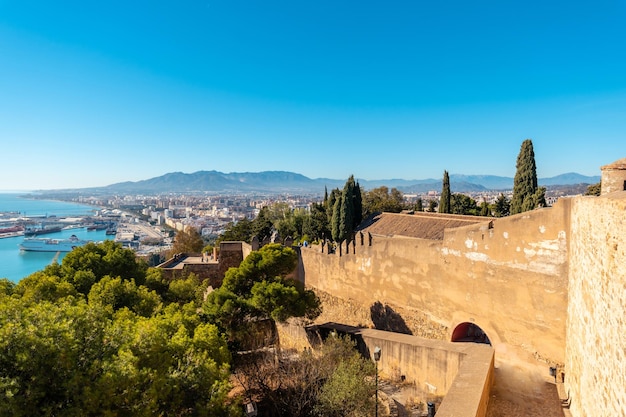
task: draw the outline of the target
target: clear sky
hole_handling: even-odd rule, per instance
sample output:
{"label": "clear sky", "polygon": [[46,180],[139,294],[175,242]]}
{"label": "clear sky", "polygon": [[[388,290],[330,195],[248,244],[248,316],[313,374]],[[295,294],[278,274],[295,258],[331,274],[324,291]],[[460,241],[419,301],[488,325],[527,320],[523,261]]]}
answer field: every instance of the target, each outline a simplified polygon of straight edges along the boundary
{"label": "clear sky", "polygon": [[177,171],[189,173],[201,170],[229,172],[292,171],[313,178],[410,179],[441,178],[445,169],[451,173],[514,176],[516,158],[524,138],[533,139],[539,178],[570,172],[599,176],[601,166],[626,156],[626,0],[564,1],[380,1],[302,0],[68,1],[0,0],[0,190],[18,190],[86,187],[146,179]]}

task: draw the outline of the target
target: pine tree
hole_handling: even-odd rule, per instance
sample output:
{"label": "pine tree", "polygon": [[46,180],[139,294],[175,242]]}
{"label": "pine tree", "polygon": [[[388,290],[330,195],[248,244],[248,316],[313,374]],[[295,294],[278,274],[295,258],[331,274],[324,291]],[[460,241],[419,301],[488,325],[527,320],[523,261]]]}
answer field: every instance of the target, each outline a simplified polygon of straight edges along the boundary
{"label": "pine tree", "polygon": [[263,206],[260,211],[256,218],[252,222],[252,231],[254,236],[257,236],[260,242],[267,238],[271,237],[273,229],[273,225],[271,219],[271,217],[268,206]]}
{"label": "pine tree", "polygon": [[516,169],[516,173],[514,179],[513,195],[511,201],[510,214],[516,214],[531,210],[537,206],[538,200],[538,195],[536,166],[532,141],[527,138],[522,144],[517,158]]}
{"label": "pine tree", "polygon": [[493,206],[492,210],[495,217],[504,217],[510,215],[510,202],[507,197],[500,193]]}
{"label": "pine tree", "polygon": [[489,204],[483,199],[480,206],[480,216],[489,216],[490,214]]}
{"label": "pine tree", "polygon": [[416,201],[415,207],[415,211],[419,212],[423,212],[424,211],[423,206],[423,201],[422,199],[418,197]]}
{"label": "pine tree", "polygon": [[443,178],[442,189],[439,207],[439,213],[451,213],[451,194],[450,187],[449,176],[448,172],[444,170],[444,174]]}

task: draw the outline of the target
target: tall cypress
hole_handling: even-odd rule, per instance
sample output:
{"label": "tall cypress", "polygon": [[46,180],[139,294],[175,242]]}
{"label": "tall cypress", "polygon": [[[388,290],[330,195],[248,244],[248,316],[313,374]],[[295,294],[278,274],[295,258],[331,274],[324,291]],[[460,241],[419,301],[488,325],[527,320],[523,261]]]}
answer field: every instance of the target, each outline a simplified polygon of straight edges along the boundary
{"label": "tall cypress", "polygon": [[356,229],[363,220],[362,205],[362,195],[359,183],[357,181],[354,188],[353,206],[354,208],[353,212],[354,216],[353,229]]}
{"label": "tall cypress", "polygon": [[333,207],[331,211],[331,236],[333,241],[340,242],[341,233],[340,226],[340,216],[342,201],[342,195],[340,194],[334,201]]}
{"label": "tall cypress", "polygon": [[333,189],[328,197],[325,202],[325,207],[328,218],[328,224],[330,229],[332,230],[332,217],[334,213],[334,209],[336,201],[339,197],[341,193],[340,193],[339,189],[335,188],[337,189]]}
{"label": "tall cypress", "polygon": [[444,170],[443,180],[442,185],[442,189],[439,207],[439,213],[451,213],[451,194],[449,176],[448,171]]}
{"label": "tall cypress", "polygon": [[537,199],[537,178],[535,158],[531,139],[525,139],[522,144],[517,158],[516,167],[516,173],[514,179],[513,195],[511,200],[510,213],[513,214],[521,213],[535,208]]}
{"label": "tall cypress", "polygon": [[341,198],[342,200],[340,214],[340,242],[351,237],[353,229],[354,215],[354,188],[355,184],[353,176],[351,176],[346,183],[343,189]]}

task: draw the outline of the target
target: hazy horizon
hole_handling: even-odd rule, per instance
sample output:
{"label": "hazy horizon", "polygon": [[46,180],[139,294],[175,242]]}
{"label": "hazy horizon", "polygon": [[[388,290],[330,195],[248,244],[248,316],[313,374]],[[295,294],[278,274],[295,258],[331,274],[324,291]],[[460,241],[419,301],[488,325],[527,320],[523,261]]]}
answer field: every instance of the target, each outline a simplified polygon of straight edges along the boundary
{"label": "hazy horizon", "polygon": [[[136,181],[123,181],[116,183],[107,184],[100,186],[93,186],[65,188],[57,187],[45,189],[14,190],[8,189],[0,189],[0,193],[5,194],[27,193],[77,189],[109,187],[108,186],[130,182],[134,183],[162,177],[171,174],[175,172],[165,173],[156,177],[146,178]],[[365,179],[355,174],[355,180],[360,181],[378,182],[391,181],[421,182],[428,181],[439,182],[442,178],[381,178]],[[449,173],[451,180],[455,180],[459,177],[491,177],[504,178],[513,180],[514,176],[497,176],[489,174],[477,174]],[[591,176],[587,176],[576,172],[565,172],[551,177],[539,177],[538,180],[544,180],[566,175],[580,175],[586,177],[594,177],[601,178],[600,174]],[[304,176],[313,181],[327,180],[341,182],[348,178],[336,178],[320,177],[312,178]],[[299,175],[304,175],[299,173],[289,171],[275,170],[272,172],[286,172]],[[243,172],[223,172],[217,171],[223,174],[243,174]],[[268,172],[273,171],[261,171],[259,172],[245,172],[253,174]],[[191,173],[182,172],[180,173],[187,175],[203,171],[189,172]]]}

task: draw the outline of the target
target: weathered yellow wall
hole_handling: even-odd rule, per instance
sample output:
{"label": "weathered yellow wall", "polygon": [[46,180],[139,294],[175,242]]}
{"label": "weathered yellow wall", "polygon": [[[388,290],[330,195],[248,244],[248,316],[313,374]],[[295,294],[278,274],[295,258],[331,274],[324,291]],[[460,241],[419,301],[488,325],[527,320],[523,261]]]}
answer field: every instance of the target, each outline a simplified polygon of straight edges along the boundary
{"label": "weathered yellow wall", "polygon": [[626,191],[597,197],[583,197],[575,199],[572,212],[567,337],[565,372],[565,387],[571,399],[570,412],[575,416],[623,416],[626,409],[626,320],[624,313],[626,302]]}
{"label": "weathered yellow wall", "polygon": [[497,352],[505,356],[512,353],[512,348],[524,351],[534,356],[560,363],[564,362],[568,264],[567,250],[568,244],[570,199],[562,199],[553,207],[495,220],[491,229],[486,223],[447,230],[442,241],[400,237],[373,236],[372,245],[357,243],[355,250],[343,255],[322,253],[319,245],[301,249],[303,278],[306,285],[364,306],[371,306],[377,302],[398,306],[406,316],[413,311],[422,316],[429,316],[433,322],[448,327],[448,338],[457,324],[467,321],[474,322],[486,332]]}

